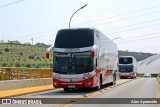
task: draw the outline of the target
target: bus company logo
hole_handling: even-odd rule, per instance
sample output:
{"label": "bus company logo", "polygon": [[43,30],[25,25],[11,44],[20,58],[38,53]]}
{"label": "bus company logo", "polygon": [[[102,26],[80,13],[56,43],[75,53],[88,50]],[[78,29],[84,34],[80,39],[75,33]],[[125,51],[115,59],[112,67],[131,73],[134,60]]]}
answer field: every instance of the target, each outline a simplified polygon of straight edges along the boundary
{"label": "bus company logo", "polygon": [[78,48],[69,48],[64,50],[66,51],[64,52],[79,52],[81,50]]}
{"label": "bus company logo", "polygon": [[70,78],[70,82],[73,82],[72,78],[71,80]]}

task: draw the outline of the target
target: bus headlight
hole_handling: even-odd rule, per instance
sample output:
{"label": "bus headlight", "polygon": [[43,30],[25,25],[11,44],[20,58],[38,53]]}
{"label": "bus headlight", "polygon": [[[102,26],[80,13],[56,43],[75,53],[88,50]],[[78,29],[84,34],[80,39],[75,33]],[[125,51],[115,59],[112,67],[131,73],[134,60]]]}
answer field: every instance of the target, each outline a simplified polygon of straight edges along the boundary
{"label": "bus headlight", "polygon": [[57,86],[57,84],[58,83],[54,82],[54,85]]}
{"label": "bus headlight", "polygon": [[88,79],[94,76],[95,75],[95,71],[94,71],[92,72],[91,72],[83,74],[83,77],[84,79]]}
{"label": "bus headlight", "polygon": [[53,78],[58,79],[62,78],[61,77],[61,75],[59,74],[54,73],[53,76]]}
{"label": "bus headlight", "polygon": [[91,85],[91,82],[87,82],[86,85],[87,86]]}

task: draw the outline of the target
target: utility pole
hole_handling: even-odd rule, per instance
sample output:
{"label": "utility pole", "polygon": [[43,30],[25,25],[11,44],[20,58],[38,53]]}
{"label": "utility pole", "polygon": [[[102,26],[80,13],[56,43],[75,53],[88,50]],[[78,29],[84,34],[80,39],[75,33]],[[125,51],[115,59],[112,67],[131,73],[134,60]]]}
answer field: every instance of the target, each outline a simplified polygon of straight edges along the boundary
{"label": "utility pole", "polygon": [[33,38],[31,39],[32,41],[32,46],[33,44]]}
{"label": "utility pole", "polygon": [[4,41],[4,35],[2,35],[2,40],[0,42],[1,43],[5,42]]}

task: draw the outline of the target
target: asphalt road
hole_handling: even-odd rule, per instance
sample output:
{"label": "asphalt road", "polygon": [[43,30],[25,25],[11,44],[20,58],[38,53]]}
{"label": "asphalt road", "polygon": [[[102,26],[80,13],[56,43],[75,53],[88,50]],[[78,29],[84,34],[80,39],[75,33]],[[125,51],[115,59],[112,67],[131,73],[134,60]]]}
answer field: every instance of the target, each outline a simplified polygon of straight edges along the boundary
{"label": "asphalt road", "polygon": [[[156,79],[157,78],[140,78],[142,79],[137,79],[133,81],[127,83],[123,85],[116,87],[111,90],[107,90],[107,91],[102,93],[95,96],[93,97],[96,98],[160,98],[160,88],[158,83]],[[83,104],[83,107],[89,107],[87,106],[98,107],[105,107],[103,106],[110,107],[136,107],[134,106],[141,107],[160,107],[160,104],[91,104],[93,105],[89,104]],[[70,107],[80,107],[82,106],[78,104],[76,105],[70,105]],[[85,101],[80,102],[83,103],[87,102],[88,103],[90,102],[88,101],[89,102]],[[90,101],[91,102],[92,102],[92,98]]]}
{"label": "asphalt road", "polygon": [[[70,103],[72,104],[55,104],[39,105],[24,105],[22,106],[25,107],[36,107],[34,106],[43,107],[55,107],[59,106],[68,107],[89,107],[87,106],[94,107],[105,107],[103,106],[110,107],[130,107],[134,106],[135,107],[136,105],[139,107],[160,107],[160,104],[121,104],[106,104],[106,102],[103,102],[103,104],[98,104],[95,100],[100,100],[97,98],[102,98],[102,100],[105,100],[107,98],[160,98],[160,87],[156,79],[157,78],[141,78],[137,79],[133,79],[135,80],[129,79],[121,79],[117,81],[117,85],[113,86],[115,87],[109,85],[103,86],[102,90],[98,91],[92,90],[73,90],[69,92],[64,92],[63,89],[54,90],[37,93],[16,97],[19,98],[65,98],[63,102],[72,102]],[[21,107],[22,105],[0,105],[0,107]],[[75,101],[75,98],[84,98],[82,99],[76,99]],[[112,100],[114,100],[114,99],[110,99],[110,102],[112,103]],[[83,99],[85,98],[90,98],[87,100]],[[72,100],[68,98],[73,98]],[[76,103],[74,104],[73,105],[72,103]]]}

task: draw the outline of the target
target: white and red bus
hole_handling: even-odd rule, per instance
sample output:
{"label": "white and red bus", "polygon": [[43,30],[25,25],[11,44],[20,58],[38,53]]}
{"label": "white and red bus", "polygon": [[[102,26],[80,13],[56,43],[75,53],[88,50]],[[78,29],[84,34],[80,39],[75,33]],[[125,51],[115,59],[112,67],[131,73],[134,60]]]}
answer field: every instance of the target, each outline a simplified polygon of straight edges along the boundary
{"label": "white and red bus", "polygon": [[136,78],[137,74],[137,63],[136,59],[132,56],[123,56],[119,57],[119,78]]}
{"label": "white and red bus", "polygon": [[117,45],[111,40],[104,35],[99,31],[97,29],[83,28],[79,28],[75,29],[65,29],[59,30],[56,36],[55,42],[54,46],[47,49],[46,53],[46,57],[49,58],[49,53],[53,47],[54,56],[53,57],[53,86],[56,88],[64,88],[64,90],[68,90],[72,88],[74,89],[87,88],[92,88],[97,87],[95,88],[100,89],[103,84],[105,84],[110,83],[115,84],[116,80],[116,73],[118,66],[118,52]]}

